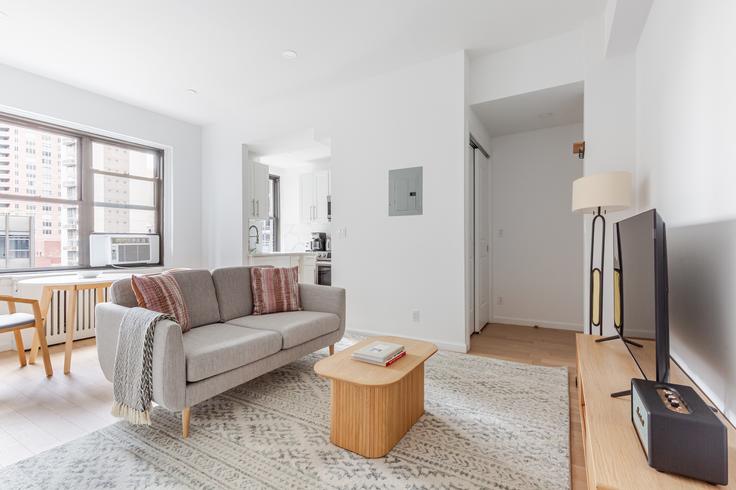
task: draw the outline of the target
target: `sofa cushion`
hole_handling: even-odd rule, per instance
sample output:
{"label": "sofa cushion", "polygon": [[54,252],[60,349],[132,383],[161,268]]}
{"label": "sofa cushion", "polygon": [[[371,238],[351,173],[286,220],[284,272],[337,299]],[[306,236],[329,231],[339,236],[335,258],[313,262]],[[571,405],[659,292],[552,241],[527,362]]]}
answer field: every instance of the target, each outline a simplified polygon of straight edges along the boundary
{"label": "sofa cushion", "polygon": [[111,286],[110,291],[110,299],[112,303],[129,308],[138,306],[137,300],[133,290],[130,277],[115,281]]}
{"label": "sofa cushion", "polygon": [[208,270],[173,270],[168,272],[177,282],[181,290],[186,305],[190,315],[190,320],[192,328],[219,322],[220,318],[219,307],[212,277]]}
{"label": "sofa cushion", "polygon": [[217,296],[221,321],[225,322],[232,319],[252,314],[253,305],[251,287],[250,267],[240,266],[215,269],[212,273],[212,276]]}
{"label": "sofa cushion", "polygon": [[191,329],[190,315],[177,281],[170,274],[165,273],[147,276],[140,276],[132,275],[131,284],[139,306],[149,310],[166,314],[172,316],[180,326],[183,333]]}
{"label": "sofa cushion", "polygon": [[216,323],[198,327],[188,332],[183,338],[183,344],[186,363],[186,378],[188,382],[195,382],[254,362],[276,353],[281,350],[282,340],[280,335],[274,331],[253,329],[222,323]]}
{"label": "sofa cushion", "polygon": [[283,339],[283,349],[289,349],[313,339],[332,332],[338,330],[340,323],[339,317],[335,314],[309,311],[295,311],[260,315],[251,315],[229,320],[229,324],[256,329],[278,332]]}
{"label": "sofa cushion", "polygon": [[260,268],[256,267],[251,269],[251,286],[253,298],[253,315],[258,315],[282,312],[297,311],[301,310],[298,279],[298,266],[283,268]]}

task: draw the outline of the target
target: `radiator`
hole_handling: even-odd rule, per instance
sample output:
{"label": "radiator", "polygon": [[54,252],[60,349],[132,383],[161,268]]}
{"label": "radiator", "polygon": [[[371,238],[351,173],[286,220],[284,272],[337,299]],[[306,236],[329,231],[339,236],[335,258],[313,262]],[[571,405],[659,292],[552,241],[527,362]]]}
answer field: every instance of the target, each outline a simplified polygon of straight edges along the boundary
{"label": "radiator", "polygon": [[[47,341],[49,345],[64,343],[66,339],[67,326],[67,311],[69,307],[69,295],[76,293],[69,291],[54,291],[50,305],[46,323],[46,331]],[[95,312],[96,298],[94,289],[78,291],[76,325],[73,326],[74,330],[73,339],[79,339],[95,337]],[[109,295],[109,289],[105,289],[103,301],[108,301]]]}

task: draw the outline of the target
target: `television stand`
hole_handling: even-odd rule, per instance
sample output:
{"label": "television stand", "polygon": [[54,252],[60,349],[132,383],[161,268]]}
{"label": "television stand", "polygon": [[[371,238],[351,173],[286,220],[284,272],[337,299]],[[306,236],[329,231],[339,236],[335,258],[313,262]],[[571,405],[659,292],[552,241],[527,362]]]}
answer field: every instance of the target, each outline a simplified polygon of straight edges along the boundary
{"label": "television stand", "polygon": [[605,342],[622,338],[623,341],[628,344],[641,348],[643,348],[642,344],[640,344],[624,337],[623,338],[617,335],[616,336],[612,336],[604,337],[597,339],[596,340],[597,343]]}
{"label": "television stand", "polygon": [[[716,487],[707,483],[680,476],[660,472],[650,467],[631,420],[631,403],[629,398],[611,398],[611,393],[630,385],[631,378],[642,378],[641,374],[625,345],[618,342],[596,343],[597,336],[578,334],[576,338],[577,356],[577,384],[580,418],[588,489],[665,490],[688,490],[692,489],[715,490],[736,489],[736,436],[736,430],[719,413],[718,417],[727,426],[729,445],[728,451],[730,476],[728,485]],[[670,382],[693,387],[708,404],[707,399],[673,360],[670,367]]]}

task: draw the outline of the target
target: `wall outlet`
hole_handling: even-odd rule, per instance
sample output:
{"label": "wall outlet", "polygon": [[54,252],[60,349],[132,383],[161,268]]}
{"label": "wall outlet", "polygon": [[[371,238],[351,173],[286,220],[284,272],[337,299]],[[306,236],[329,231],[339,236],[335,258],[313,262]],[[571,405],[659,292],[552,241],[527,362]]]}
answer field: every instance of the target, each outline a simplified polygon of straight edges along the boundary
{"label": "wall outlet", "polygon": [[504,230],[503,228],[499,228],[497,232],[498,238],[503,238],[504,236]]}
{"label": "wall outlet", "polygon": [[420,310],[416,309],[414,310],[412,310],[412,321],[415,323],[419,323],[420,321]]}
{"label": "wall outlet", "polygon": [[497,305],[503,305],[503,298],[502,296],[498,296],[497,299]]}

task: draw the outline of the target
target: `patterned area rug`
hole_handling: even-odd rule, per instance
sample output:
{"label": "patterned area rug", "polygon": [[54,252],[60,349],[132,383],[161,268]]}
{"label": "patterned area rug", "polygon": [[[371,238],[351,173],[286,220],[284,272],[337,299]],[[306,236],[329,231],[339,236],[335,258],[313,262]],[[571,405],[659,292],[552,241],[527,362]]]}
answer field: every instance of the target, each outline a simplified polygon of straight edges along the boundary
{"label": "patterned area rug", "polygon": [[570,488],[568,398],[567,369],[527,365],[474,356],[439,352],[427,362],[425,414],[386,457],[369,460],[329,444],[329,383],[314,374],[312,365],[327,354],[318,352],[192,408],[191,438],[182,440],[179,415],[159,408],[153,410],[151,427],[133,426],[120,422],[0,470],[1,488],[278,488],[493,488],[506,490],[537,489],[566,489]]}

